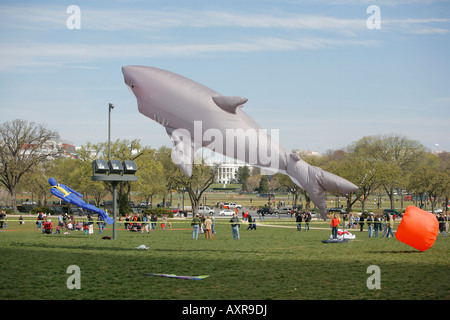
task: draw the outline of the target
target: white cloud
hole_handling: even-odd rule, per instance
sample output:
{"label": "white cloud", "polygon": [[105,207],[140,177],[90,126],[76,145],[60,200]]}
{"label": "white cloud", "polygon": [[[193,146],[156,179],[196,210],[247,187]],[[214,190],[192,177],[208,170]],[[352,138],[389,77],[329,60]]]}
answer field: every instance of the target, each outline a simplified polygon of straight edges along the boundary
{"label": "white cloud", "polygon": [[390,19],[382,20],[382,26],[399,32],[411,34],[420,34],[424,35],[429,34],[439,34],[444,35],[450,33],[450,19],[436,18],[420,19],[416,19],[409,18],[405,19]]}
{"label": "white cloud", "polygon": [[[345,18],[329,16],[306,14],[295,14],[279,11],[275,14],[266,14],[250,12],[241,12],[185,9],[173,8],[169,10],[129,9],[107,9],[103,8],[99,9],[81,5],[81,25],[82,29],[94,31],[135,31],[178,28],[211,28],[215,27],[226,28],[242,27],[247,28],[295,29],[318,30],[330,32],[342,32],[351,33],[365,30],[367,15],[364,11],[356,18]],[[10,6],[0,7],[0,26],[4,28],[57,30],[66,29],[66,21],[70,14],[66,12],[67,6]],[[383,23],[392,24],[402,24],[407,31],[412,27],[432,24],[434,28],[439,29],[436,25],[448,24],[449,20],[432,18],[418,19],[409,18],[388,20],[384,18],[384,11],[381,10]],[[401,1],[385,0],[386,1],[375,1],[378,6],[405,5],[413,1],[409,0]],[[337,4],[346,4],[361,5],[361,1],[345,0]],[[417,0],[413,3],[426,4],[434,2],[430,0]],[[372,4],[372,0],[366,0],[366,4]],[[330,5],[337,3],[325,1]]]}
{"label": "white cloud", "polygon": [[[169,11],[127,9],[123,10],[93,9],[81,6],[81,28],[86,30],[105,31],[123,31],[164,29],[185,27],[200,28],[211,28],[215,27],[228,28],[238,27],[251,28],[271,28],[304,29],[349,32],[365,29],[365,15],[357,19],[348,19],[316,15],[296,14],[285,13],[277,15],[261,14],[203,10],[182,10],[177,9]],[[11,28],[19,28],[56,30],[66,28],[66,20],[69,16],[65,7],[2,7],[0,11],[0,26]]]}
{"label": "white cloud", "polygon": [[164,43],[142,44],[78,44],[74,45],[63,43],[3,43],[3,47],[0,53],[0,71],[20,67],[47,67],[45,66],[92,68],[92,65],[84,65],[92,62],[107,59],[121,58],[125,50],[127,58],[149,58],[156,57],[206,55],[211,53],[232,52],[242,53],[249,52],[299,50],[308,50],[342,46],[374,47],[378,45],[378,41],[361,39],[338,40],[314,37],[309,37],[293,39],[287,39],[272,37],[259,37],[250,39],[243,39],[230,42],[214,43]]}

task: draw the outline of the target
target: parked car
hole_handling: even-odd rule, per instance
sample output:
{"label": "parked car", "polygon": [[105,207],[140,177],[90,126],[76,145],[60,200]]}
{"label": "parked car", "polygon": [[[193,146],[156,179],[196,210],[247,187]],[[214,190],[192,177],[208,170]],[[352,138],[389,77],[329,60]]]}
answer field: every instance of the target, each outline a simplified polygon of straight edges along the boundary
{"label": "parked car", "polygon": [[336,213],[345,214],[346,213],[344,209],[343,211],[343,209],[338,207],[336,207],[328,209],[328,213],[330,214],[332,213]]}
{"label": "parked car", "polygon": [[142,201],[139,205],[141,207],[151,207],[151,202]]}
{"label": "parked car", "polygon": [[276,209],[267,207],[263,207],[265,208],[258,209],[257,212],[259,215],[260,213],[265,215],[269,214],[273,214],[278,215],[279,213],[280,212]]}
{"label": "parked car", "polygon": [[293,212],[293,209],[289,207],[283,207],[278,209],[279,213],[290,214],[294,213]]}
{"label": "parked car", "polygon": [[106,207],[112,207],[114,205],[113,201],[104,201],[99,205]]}
{"label": "parked car", "polygon": [[228,216],[228,215],[232,216],[235,212],[229,209],[225,209],[225,210],[220,211],[219,215],[224,216]]}
{"label": "parked car", "polygon": [[390,214],[391,215],[396,215],[396,217],[401,217],[401,215],[397,210],[393,209],[384,209],[383,211],[384,215]]}
{"label": "parked car", "polygon": [[238,208],[238,209],[242,208],[242,206],[234,202],[230,202],[232,203],[224,203],[223,207],[226,209],[233,209]]}
{"label": "parked car", "polygon": [[229,206],[233,206],[231,207],[241,209],[242,207],[243,206],[236,203],[237,202],[233,202],[229,204],[231,205]]}
{"label": "parked car", "polygon": [[198,212],[199,214],[214,215],[214,210],[207,206],[203,207],[204,206],[199,206],[198,208]]}
{"label": "parked car", "polygon": [[[170,201],[166,201],[166,207],[170,207],[171,206],[171,202]],[[163,202],[159,203],[157,205],[158,209],[159,207],[163,207],[164,202],[163,204]]]}

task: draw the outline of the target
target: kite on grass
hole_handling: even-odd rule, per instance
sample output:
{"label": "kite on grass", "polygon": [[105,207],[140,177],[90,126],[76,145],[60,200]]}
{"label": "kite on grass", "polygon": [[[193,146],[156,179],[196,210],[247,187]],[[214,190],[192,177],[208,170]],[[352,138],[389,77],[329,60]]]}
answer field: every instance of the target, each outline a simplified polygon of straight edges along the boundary
{"label": "kite on grass", "polygon": [[144,275],[155,276],[157,276],[171,278],[175,278],[193,280],[202,280],[210,276],[208,275],[190,276],[183,276],[172,274],[155,274],[149,273]]}
{"label": "kite on grass", "polygon": [[50,191],[54,195],[58,197],[67,202],[82,208],[99,214],[107,224],[111,224],[115,221],[110,217],[109,217],[105,211],[87,203],[81,199],[83,195],[67,186],[66,185],[57,183],[54,178],[49,178],[48,182],[52,187]]}

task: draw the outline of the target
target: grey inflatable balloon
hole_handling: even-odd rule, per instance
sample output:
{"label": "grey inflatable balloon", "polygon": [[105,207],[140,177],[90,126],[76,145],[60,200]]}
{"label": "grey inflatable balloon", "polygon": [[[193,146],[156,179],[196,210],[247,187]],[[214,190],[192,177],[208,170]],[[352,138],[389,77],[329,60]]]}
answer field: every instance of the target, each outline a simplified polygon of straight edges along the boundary
{"label": "grey inflatable balloon", "polygon": [[319,208],[322,218],[326,219],[327,212],[325,198],[325,191],[347,194],[358,189],[354,184],[338,176],[325,171],[318,167],[309,165],[298,156],[279,145],[277,139],[270,135],[242,110],[242,106],[247,102],[246,98],[231,96],[225,96],[201,84],[180,75],[164,70],[152,67],[142,66],[123,66],[122,70],[125,82],[136,97],[139,111],[146,116],[164,126],[173,143],[172,154],[172,159],[187,176],[191,176],[195,151],[200,148],[205,147],[231,158],[237,159],[258,167],[286,174],[299,186],[307,191],[314,204]]}

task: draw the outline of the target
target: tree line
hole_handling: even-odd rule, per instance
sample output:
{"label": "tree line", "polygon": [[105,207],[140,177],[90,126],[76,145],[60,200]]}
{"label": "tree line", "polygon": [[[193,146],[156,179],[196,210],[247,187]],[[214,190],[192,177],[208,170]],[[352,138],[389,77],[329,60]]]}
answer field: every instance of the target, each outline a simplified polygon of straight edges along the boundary
{"label": "tree line", "polygon": [[[305,161],[345,178],[356,184],[360,188],[356,192],[346,195],[347,211],[350,211],[356,202],[360,202],[363,211],[370,195],[387,194],[394,210],[394,193],[401,194],[405,191],[430,199],[433,211],[440,201],[447,204],[450,191],[450,153],[444,152],[437,155],[433,154],[419,142],[400,135],[391,135],[365,136],[341,150],[330,150],[323,156],[314,156],[302,157]],[[13,210],[17,212],[16,195],[18,190],[32,192],[44,206],[50,198],[48,178],[52,177],[85,195],[85,200],[92,201],[98,206],[106,196],[112,192],[112,183],[92,181],[92,161],[96,159],[107,159],[108,149],[107,142],[94,144],[90,143],[80,147],[75,158],[61,157],[64,152],[55,141],[59,141],[59,134],[42,125],[17,119],[0,125],[0,182],[11,195]],[[119,211],[127,212],[131,192],[152,203],[155,195],[163,196],[163,204],[172,189],[185,190],[189,196],[193,210],[196,210],[202,199],[202,195],[214,181],[217,166],[207,165],[203,159],[196,160],[191,177],[186,177],[172,161],[170,148],[164,146],[157,149],[141,145],[140,140],[117,140],[111,142],[111,159],[121,160],[135,160],[137,167],[138,182],[121,182],[118,187]],[[301,194],[305,197],[307,210],[311,204],[306,192],[293,183],[289,177],[283,174],[267,175],[257,169],[250,171],[246,165],[238,170],[236,178],[242,185],[242,190],[251,192],[257,190],[263,193],[280,191],[291,192],[294,196],[294,204]]]}

